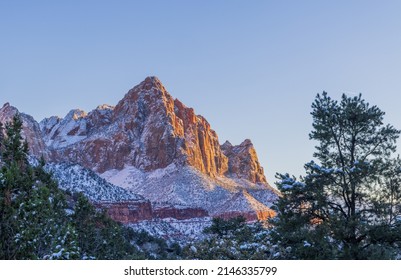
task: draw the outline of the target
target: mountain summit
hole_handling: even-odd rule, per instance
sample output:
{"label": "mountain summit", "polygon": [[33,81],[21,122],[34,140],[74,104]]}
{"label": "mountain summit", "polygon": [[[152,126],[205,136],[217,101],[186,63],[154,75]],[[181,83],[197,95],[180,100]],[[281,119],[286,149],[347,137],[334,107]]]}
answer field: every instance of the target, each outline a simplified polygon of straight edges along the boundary
{"label": "mountain summit", "polygon": [[[166,167],[173,163],[180,165],[188,165],[211,177],[230,175],[245,178],[253,183],[267,183],[262,169],[259,165],[256,153],[250,140],[246,140],[239,146],[225,152],[220,146],[217,134],[204,117],[195,114],[194,110],[185,106],[180,100],[173,99],[157,77],[149,77],[129,91],[124,97],[114,108],[105,106],[99,107],[87,114],[79,109],[71,110],[63,120],[56,117],[43,120],[40,124],[43,135],[51,152],[53,161],[68,161],[81,164],[86,167],[101,173],[111,169],[123,169],[126,165],[134,167],[144,171],[151,171]],[[246,165],[248,168],[239,168]],[[229,168],[230,161],[232,169]]]}
{"label": "mountain summit", "polygon": [[[194,109],[188,107],[170,95],[157,77],[147,77],[144,81],[130,90],[116,106],[102,105],[88,113],[78,109],[71,110],[64,118],[54,117],[47,118],[40,122],[40,131],[37,123],[30,117],[23,118],[27,138],[34,138],[29,141],[36,157],[42,151],[50,162],[78,164],[95,172],[112,183],[144,196],[154,203],[165,203],[202,208],[214,215],[230,215],[234,213],[259,213],[257,217],[264,216],[270,211],[268,207],[276,197],[275,191],[268,184],[252,143],[248,139],[236,147],[228,142],[220,146],[218,136],[204,117],[195,114]],[[0,120],[5,120],[11,116],[9,105],[5,105],[0,111]]]}

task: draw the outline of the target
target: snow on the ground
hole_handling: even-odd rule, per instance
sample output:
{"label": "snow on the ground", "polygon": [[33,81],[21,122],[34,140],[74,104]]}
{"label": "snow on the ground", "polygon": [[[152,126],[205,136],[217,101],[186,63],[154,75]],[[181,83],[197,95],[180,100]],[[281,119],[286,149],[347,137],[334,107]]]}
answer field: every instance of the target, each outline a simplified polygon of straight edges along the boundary
{"label": "snow on the ground", "polygon": [[163,238],[172,242],[177,242],[183,244],[197,240],[202,238],[204,229],[212,224],[212,220],[209,216],[204,218],[196,218],[185,220],[177,220],[172,218],[162,219],[156,219],[148,221],[144,221],[137,223],[128,225],[132,228],[137,231],[143,230],[150,234],[150,235]]}
{"label": "snow on the ground", "polygon": [[112,184],[100,177],[94,172],[79,165],[73,164],[47,164],[45,169],[53,174],[53,178],[57,180],[61,189],[75,193],[82,193],[92,201],[116,201],[137,200],[141,200],[144,198],[127,190]]}
{"label": "snow on the ground", "polygon": [[[252,211],[257,204],[256,202],[250,203],[249,195],[261,203],[271,207],[272,202],[277,198],[276,192],[268,186],[250,183],[249,181],[243,182],[239,182],[233,179],[225,177],[221,177],[213,179],[206,175],[191,167],[185,166],[183,167],[172,164],[165,168],[149,172],[144,172],[132,166],[127,166],[121,170],[111,170],[99,175],[111,183],[143,196],[153,202],[162,203],[166,203],[174,205],[187,205],[193,207],[199,207],[207,210],[212,215],[221,213],[228,210],[221,207],[231,201],[235,200],[235,205],[229,208],[236,211]],[[245,190],[247,193],[248,197],[242,194]]]}

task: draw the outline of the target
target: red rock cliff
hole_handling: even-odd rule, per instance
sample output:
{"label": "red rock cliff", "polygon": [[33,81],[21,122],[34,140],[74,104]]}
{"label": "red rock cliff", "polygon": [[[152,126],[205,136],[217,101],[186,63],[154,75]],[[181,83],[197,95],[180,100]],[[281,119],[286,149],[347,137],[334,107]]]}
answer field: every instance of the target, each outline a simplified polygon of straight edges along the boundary
{"label": "red rock cliff", "polygon": [[166,206],[153,208],[149,201],[124,201],[120,202],[101,202],[95,203],[96,208],[105,209],[108,215],[114,220],[125,224],[134,223],[146,220],[158,219],[173,218],[179,220],[183,220],[195,218],[206,217],[208,216],[208,212],[206,210],[199,208]]}
{"label": "red rock cliff", "polygon": [[260,164],[257,156],[256,151],[252,143],[249,139],[247,139],[238,146],[233,146],[230,142],[226,141],[222,146],[222,149],[224,153],[228,158],[229,173],[233,176],[245,179],[255,183],[267,183],[263,168]]}
{"label": "red rock cliff", "polygon": [[151,220],[153,217],[151,202],[147,201],[124,201],[120,202],[103,202],[95,203],[96,207],[106,210],[108,215],[114,220],[125,224],[138,222],[145,220]]}

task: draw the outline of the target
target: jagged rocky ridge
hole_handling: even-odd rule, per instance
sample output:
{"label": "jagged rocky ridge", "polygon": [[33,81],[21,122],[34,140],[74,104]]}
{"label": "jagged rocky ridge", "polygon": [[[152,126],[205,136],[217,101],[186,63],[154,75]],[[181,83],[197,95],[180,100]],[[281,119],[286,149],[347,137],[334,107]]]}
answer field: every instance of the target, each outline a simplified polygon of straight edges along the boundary
{"label": "jagged rocky ridge", "polygon": [[30,151],[31,154],[38,158],[42,156],[48,159],[48,150],[43,138],[42,135],[39,124],[35,121],[33,117],[24,113],[20,113],[17,108],[13,107],[9,103],[5,103],[1,109],[0,107],[0,122],[4,124],[11,121],[14,116],[18,113],[20,116],[23,122],[22,132],[22,136],[26,139],[29,145]]}
{"label": "jagged rocky ridge", "polygon": [[[32,154],[38,157],[43,155],[48,161],[59,167],[58,177],[63,177],[62,173],[70,172],[66,166],[80,165],[93,171],[109,182],[148,199],[154,204],[169,205],[164,208],[166,213],[178,213],[175,208],[194,209],[195,217],[200,217],[199,208],[209,215],[226,217],[242,214],[251,219],[262,219],[274,214],[269,207],[277,197],[277,192],[269,186],[251,141],[247,140],[235,147],[228,142],[220,146],[217,134],[203,117],[195,114],[194,110],[171,96],[156,77],[148,77],[143,82],[131,89],[115,107],[103,105],[88,113],[78,109],[72,110],[64,118],[52,117],[45,119],[38,124],[33,118],[25,114],[21,114],[24,122],[24,135],[30,145]],[[103,204],[119,220],[130,221],[125,217],[118,217],[118,213],[122,213],[130,207],[117,199],[111,202],[121,203],[113,209],[108,198],[108,204]],[[8,121],[18,110],[6,103],[0,110],[0,122]],[[190,214],[181,214],[181,216],[190,218]],[[91,188],[88,184],[81,188]]]}

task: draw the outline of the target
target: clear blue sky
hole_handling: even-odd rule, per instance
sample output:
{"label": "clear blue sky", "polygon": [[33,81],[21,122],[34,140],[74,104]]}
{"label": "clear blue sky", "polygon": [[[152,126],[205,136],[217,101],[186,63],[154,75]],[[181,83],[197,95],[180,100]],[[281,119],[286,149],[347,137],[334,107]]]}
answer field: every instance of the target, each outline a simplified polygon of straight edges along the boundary
{"label": "clear blue sky", "polygon": [[158,76],[171,94],[207,118],[219,135],[221,143],[228,139],[235,145],[250,137],[254,143],[269,180],[273,183],[275,172],[287,172],[297,175],[303,173],[303,164],[312,159],[313,145],[307,138],[311,128],[310,106],[316,94],[324,90],[337,99],[343,92],[354,94],[361,92],[366,100],[387,112],[386,121],[401,129],[401,1],[205,1],[22,1],[0,1],[0,106],[7,101],[38,120],[51,115],[64,116],[71,108],[80,108],[88,111],[103,103],[115,105],[129,89],[150,75]]}

